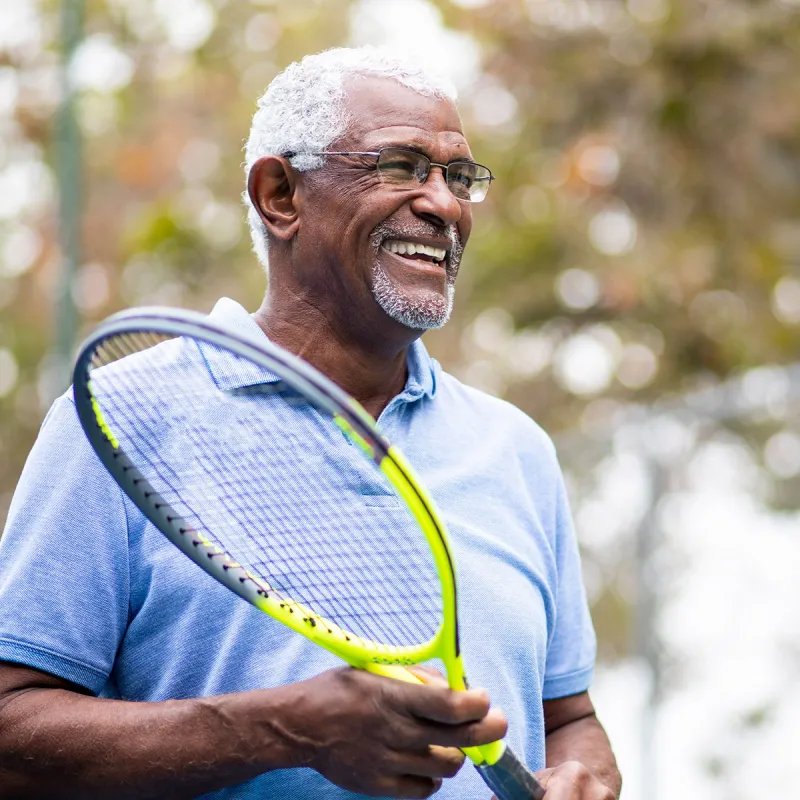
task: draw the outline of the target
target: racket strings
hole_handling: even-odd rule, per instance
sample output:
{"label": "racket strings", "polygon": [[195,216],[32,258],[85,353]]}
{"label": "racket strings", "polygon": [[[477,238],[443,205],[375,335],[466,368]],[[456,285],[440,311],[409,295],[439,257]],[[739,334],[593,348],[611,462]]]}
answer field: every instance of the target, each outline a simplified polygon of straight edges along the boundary
{"label": "racket strings", "polygon": [[[387,641],[393,632],[401,632],[408,641],[414,641],[414,632],[403,622],[407,613],[390,604],[374,584],[372,594],[374,604],[368,614],[353,611],[354,605],[360,600],[366,584],[360,583],[358,593],[354,593],[352,575],[330,570],[326,562],[331,552],[328,530],[341,530],[352,522],[347,516],[339,522],[330,510],[320,513],[313,506],[299,505],[295,520],[296,529],[302,531],[302,553],[295,558],[291,542],[276,542],[282,531],[275,529],[272,536],[255,537],[251,534],[238,545],[237,560],[245,559],[261,576],[270,576],[270,584],[284,596],[291,596],[300,578],[308,588],[307,603],[324,617],[335,620],[348,616],[354,619],[373,618],[379,633],[372,636],[374,640]],[[370,575],[380,566],[379,581],[390,580],[406,584],[411,589],[406,571],[402,566],[403,559],[414,555],[414,549],[396,544],[393,555],[398,559],[386,559],[376,565],[363,538],[354,538],[363,532],[356,527],[346,550],[340,549],[338,555],[348,560],[354,571],[363,575]],[[223,493],[217,496],[225,512],[247,527],[248,521],[242,518],[241,501],[243,497],[257,501],[262,495],[261,481],[244,478],[240,481],[222,481],[219,488],[231,487],[233,494]],[[292,471],[285,462],[272,464],[287,478],[286,490],[295,497],[308,490],[291,479],[304,477]],[[263,555],[275,549],[283,552],[283,560],[286,570],[284,575],[276,576],[272,562],[263,560]],[[264,465],[245,460],[241,465],[244,474],[256,474]],[[379,623],[385,617],[392,619],[391,627]],[[329,483],[325,488],[333,493],[337,489]],[[227,464],[217,464],[217,469],[224,470]],[[252,455],[249,450],[241,454],[246,458]],[[309,567],[309,563],[326,566]],[[271,515],[265,514],[267,524]],[[216,448],[209,446],[212,453]]]}
{"label": "racket strings", "polygon": [[[213,384],[199,352],[182,341],[144,351],[121,364],[92,374],[94,391],[123,449],[152,485],[190,527],[202,533],[289,601],[290,597],[363,640],[399,646],[420,644],[434,637],[442,617],[439,581],[428,547],[417,526],[402,507],[371,508],[363,494],[391,495],[392,491],[382,474],[346,441],[334,423],[290,392],[276,390],[274,384],[222,392]],[[149,347],[162,336],[106,339],[93,362],[96,367]],[[252,370],[253,364],[229,353],[233,369]]]}
{"label": "racket strings", "polygon": [[[351,595],[346,596],[341,589],[352,585],[352,580],[331,581],[329,569],[310,570],[302,563],[290,557],[284,556],[284,562],[297,570],[293,577],[302,574],[308,581],[316,575],[322,577],[309,585],[309,603],[325,616],[334,620],[349,615],[352,619],[378,618],[381,614],[402,618],[406,613],[387,606],[379,594],[373,596],[378,600],[367,614],[352,611],[352,602],[363,598]],[[296,583],[285,579],[276,579],[274,572],[270,575],[271,562],[258,562],[259,553],[249,545],[249,537],[237,542],[237,547],[232,547],[230,542],[217,542],[222,546],[226,544],[233,557],[239,562],[250,567],[261,577],[267,578],[279,595],[284,595],[295,588]],[[242,518],[239,505],[229,505],[230,496],[222,494],[216,497],[227,512],[245,527],[249,520]],[[195,529],[204,531],[214,541],[213,530],[201,520],[197,512],[182,515],[187,523]],[[324,555],[322,548],[312,546],[317,542],[306,535],[302,543],[307,557],[310,548],[312,555]],[[375,567],[359,556],[362,551],[358,549],[348,554],[356,567],[366,569]],[[390,641],[392,632],[384,626],[378,626],[378,634],[371,637],[374,641]],[[312,530],[319,520],[312,515],[298,515]],[[256,498],[253,493],[241,492],[241,485],[235,482],[239,499]],[[403,625],[399,632],[410,641],[415,640],[407,626]],[[170,485],[176,496],[170,504],[175,505],[181,502],[174,487]],[[331,526],[331,519],[327,517],[323,519],[325,525]],[[141,453],[152,460],[153,452]],[[218,464],[218,469],[225,469],[228,464]],[[284,601],[292,605],[290,598],[283,596]],[[167,499],[163,487],[159,493]],[[398,576],[403,580],[406,576],[401,572]],[[387,573],[384,569],[381,576],[386,577]],[[396,624],[394,633],[398,633]]]}
{"label": "racket strings", "polygon": [[[293,557],[291,542],[286,542],[284,559],[286,574],[277,579],[273,574],[271,582],[280,592],[291,595],[299,577],[308,587],[308,603],[322,615],[335,620],[347,615],[354,619],[373,618],[379,632],[372,639],[384,641],[400,626],[400,631],[409,641],[414,641],[414,632],[403,622],[407,612],[398,612],[396,605],[390,605],[380,590],[382,581],[390,580],[406,585],[409,592],[412,588],[402,561],[414,555],[414,549],[399,542],[395,545],[392,559],[385,558],[376,563],[376,553],[372,552],[361,528],[355,525],[351,532],[351,541],[344,540],[338,554],[349,561],[355,571],[365,576],[375,574],[379,583],[372,581],[372,595],[374,603],[368,614],[351,611],[360,597],[353,590],[352,576],[329,570],[326,562],[330,555],[329,531],[340,531],[352,524],[352,509],[342,509],[342,519],[336,517],[336,507],[332,501],[321,514],[316,506],[304,504],[299,505],[295,523],[303,534],[303,560]],[[253,541],[245,540],[242,545],[248,563],[257,567],[262,575],[268,572],[269,565],[259,561],[260,555],[275,546],[274,537],[263,537]],[[291,465],[282,461],[271,465],[287,478],[287,490],[295,497],[308,489],[293,479],[304,479],[303,473],[292,470]],[[241,486],[233,482],[237,495],[222,494],[218,497],[226,511],[246,524],[241,518],[240,508]],[[262,464],[246,461],[241,465],[245,474],[258,474]],[[255,501],[261,494],[260,482],[244,480],[245,488],[255,483],[255,491],[248,495]],[[322,488],[323,493],[333,497],[340,489],[327,481]],[[310,563],[326,564],[324,568],[308,568],[310,554]],[[392,627],[379,623],[387,617],[391,619]],[[368,583],[358,585],[359,595]],[[219,469],[225,469],[225,464],[218,464]],[[252,453],[248,451],[242,455],[249,457]]]}

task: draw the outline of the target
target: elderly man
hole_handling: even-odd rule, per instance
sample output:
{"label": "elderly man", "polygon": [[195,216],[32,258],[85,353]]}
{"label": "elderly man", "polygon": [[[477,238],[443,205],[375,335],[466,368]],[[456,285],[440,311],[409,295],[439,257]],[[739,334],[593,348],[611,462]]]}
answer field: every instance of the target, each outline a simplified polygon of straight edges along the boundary
{"label": "elderly man", "polygon": [[[505,734],[545,785],[549,800],[610,800],[618,795],[621,778],[588,694],[596,647],[581,582],[576,545],[553,448],[538,427],[513,407],[460,384],[428,357],[419,335],[446,322],[452,305],[455,279],[472,224],[471,203],[484,198],[492,173],[472,160],[449,86],[402,61],[368,48],[312,55],[277,76],[260,102],[247,148],[249,217],[256,251],[265,265],[269,250],[269,286],[262,306],[252,317],[230,300],[220,302],[211,316],[240,330],[261,334],[305,358],[360,400],[410,457],[438,502],[451,531],[462,577],[462,631],[471,675],[481,689],[453,693],[435,672],[419,672],[426,684],[406,684],[345,667],[214,584],[197,580],[195,565],[175,554],[134,507],[126,502],[82,437],[69,392],[51,410],[17,489],[0,549],[0,797],[267,798],[426,797],[439,789],[441,797],[477,800],[491,796],[473,769],[462,769],[461,747],[491,742]],[[484,626],[486,608],[510,606],[515,609]]]}

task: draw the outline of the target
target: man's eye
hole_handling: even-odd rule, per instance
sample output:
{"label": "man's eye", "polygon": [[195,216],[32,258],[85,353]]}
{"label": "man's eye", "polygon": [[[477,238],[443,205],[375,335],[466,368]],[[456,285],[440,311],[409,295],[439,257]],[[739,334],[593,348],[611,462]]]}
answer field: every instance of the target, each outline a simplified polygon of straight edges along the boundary
{"label": "man's eye", "polygon": [[459,184],[464,186],[468,188],[471,187],[474,182],[474,178],[470,175],[465,173],[455,173],[451,178],[450,182]]}
{"label": "man's eye", "polygon": [[472,186],[475,181],[475,170],[471,167],[467,166],[457,169],[450,169],[449,174],[449,182],[452,184],[457,184],[468,188]]}
{"label": "man's eye", "polygon": [[395,173],[401,173],[411,177],[416,172],[414,163],[408,160],[396,159],[395,160],[384,162],[380,165],[382,170]]}

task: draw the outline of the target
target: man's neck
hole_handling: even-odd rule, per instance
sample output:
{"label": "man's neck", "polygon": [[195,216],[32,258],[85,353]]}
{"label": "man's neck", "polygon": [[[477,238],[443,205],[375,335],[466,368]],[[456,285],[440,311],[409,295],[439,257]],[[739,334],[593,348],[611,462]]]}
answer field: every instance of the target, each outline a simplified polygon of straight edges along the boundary
{"label": "man's neck", "polygon": [[391,347],[380,341],[381,336],[371,337],[369,344],[331,324],[327,316],[314,306],[297,297],[293,303],[274,303],[268,294],[259,310],[254,315],[254,319],[271,341],[305,360],[354,397],[376,419],[392,398],[401,392],[407,380],[407,366],[406,361],[408,345]]}

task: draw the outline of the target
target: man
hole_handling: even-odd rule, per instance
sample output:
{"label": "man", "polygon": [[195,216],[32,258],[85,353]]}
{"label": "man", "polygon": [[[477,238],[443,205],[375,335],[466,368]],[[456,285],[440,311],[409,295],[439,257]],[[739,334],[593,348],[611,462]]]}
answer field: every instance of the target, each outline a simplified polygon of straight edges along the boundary
{"label": "man", "polygon": [[[262,306],[252,317],[233,301],[221,301],[211,315],[228,325],[267,337],[306,359],[362,402],[406,452],[439,503],[454,540],[463,588],[462,629],[470,676],[489,691],[451,692],[437,674],[420,671],[426,685],[406,684],[335,665],[336,661],[208,580],[197,580],[196,567],[171,547],[121,495],[82,437],[68,392],[52,408],[17,489],[0,552],[0,797],[340,798],[368,796],[474,798],[491,796],[473,769],[462,769],[462,747],[493,741],[506,733],[518,754],[537,770],[551,800],[612,800],[621,784],[610,747],[587,693],[594,660],[594,640],[580,579],[576,546],[552,445],[535,425],[514,408],[458,383],[429,358],[418,336],[448,320],[461,255],[472,225],[471,201],[481,199],[490,181],[488,172],[474,164],[449,88],[415,67],[367,48],[331,51],[305,59],[276,78],[260,103],[247,149],[249,216],[256,250],[264,264],[269,248],[269,287]],[[487,631],[484,618],[505,597],[514,600],[515,616],[504,612]]]}

